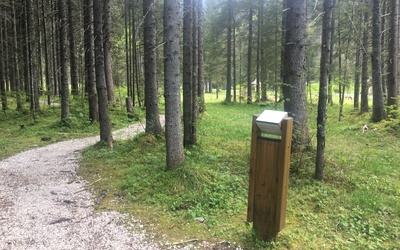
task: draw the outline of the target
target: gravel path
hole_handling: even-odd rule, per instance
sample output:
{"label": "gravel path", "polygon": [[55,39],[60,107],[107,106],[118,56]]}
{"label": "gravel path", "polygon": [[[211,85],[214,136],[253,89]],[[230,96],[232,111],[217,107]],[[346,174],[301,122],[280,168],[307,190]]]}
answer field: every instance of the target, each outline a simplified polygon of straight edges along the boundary
{"label": "gravel path", "polygon": [[[77,160],[80,150],[98,141],[98,136],[61,142],[44,147],[23,152],[0,162],[0,249],[49,249],[53,250],[64,249],[159,249],[158,245],[154,243],[142,232],[138,231],[139,222],[133,222],[128,220],[126,215],[114,212],[93,213],[93,195],[85,190],[86,183],[75,175],[78,165]],[[114,132],[114,139],[123,139],[131,137],[144,129],[144,124],[135,124],[121,130]]]}

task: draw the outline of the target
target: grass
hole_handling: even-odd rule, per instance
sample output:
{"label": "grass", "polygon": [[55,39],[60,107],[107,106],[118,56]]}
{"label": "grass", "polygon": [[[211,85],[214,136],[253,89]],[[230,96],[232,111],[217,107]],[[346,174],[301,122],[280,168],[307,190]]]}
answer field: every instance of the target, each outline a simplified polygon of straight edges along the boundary
{"label": "grass", "polygon": [[[143,134],[127,141],[116,141],[112,152],[98,144],[86,149],[81,160],[80,174],[90,182],[102,179],[92,186],[94,194],[108,193],[102,203],[96,207],[96,211],[113,210],[129,213],[136,218],[140,218],[144,228],[158,240],[173,242],[192,238],[216,242],[225,241],[251,249],[398,249],[400,234],[400,167],[398,163],[400,158],[400,120],[385,121],[378,124],[368,124],[369,130],[362,132],[362,126],[368,122],[370,114],[360,115],[352,109],[350,101],[346,100],[342,122],[337,122],[338,106],[329,107],[326,149],[326,165],[324,182],[313,181],[314,165],[313,153],[299,153],[292,156],[287,209],[286,228],[280,232],[277,243],[265,243],[255,238],[250,224],[246,222],[251,123],[251,116],[273,107],[254,105],[221,103],[224,94],[220,92],[220,99],[216,99],[215,94],[207,94],[207,112],[200,117],[198,128],[199,144],[184,150],[188,160],[185,166],[175,171],[165,171],[165,141],[163,136],[155,137]],[[59,107],[43,106],[37,120],[33,122],[29,111],[18,112],[11,110],[0,114],[0,159],[24,150],[62,140],[98,134],[98,124],[89,125],[86,109],[82,108],[78,100],[71,105],[71,123],[67,126],[60,126],[59,119],[60,112]],[[130,123],[122,106],[111,107],[113,128],[119,128]],[[315,144],[316,129],[316,106],[309,105],[309,128]],[[199,217],[204,218],[204,224],[196,221]],[[50,137],[51,141],[41,141],[45,137]],[[19,124],[24,124],[24,129],[20,128]]]}
{"label": "grass", "polygon": [[[55,105],[49,106],[45,105],[41,105],[41,110],[36,113],[36,120],[34,120],[32,114],[29,110],[29,105],[27,102],[21,111],[16,111],[15,103],[10,98],[9,103],[9,109],[5,111],[0,111],[0,159],[2,159],[28,149],[44,146],[54,142],[63,141],[75,138],[80,138],[99,134],[99,128],[98,123],[91,124],[88,113],[87,106],[83,106],[80,98],[71,99],[70,108],[70,115],[67,123],[60,123],[61,113],[60,107]],[[115,129],[126,126],[133,122],[127,118],[124,107],[116,105],[109,108],[111,109],[112,128]],[[142,118],[142,111],[138,109],[138,116]]]}
{"label": "grass", "polygon": [[[256,105],[224,104],[213,95],[208,95],[207,112],[201,116],[198,126],[199,144],[185,150],[187,161],[185,166],[175,171],[166,171],[165,160],[165,138],[145,135],[123,142],[117,142],[114,151],[100,151],[95,146],[84,151],[80,174],[90,181],[102,179],[94,189],[99,195],[104,188],[108,190],[107,199],[96,209],[100,211],[111,209],[129,213],[133,216],[141,219],[147,231],[152,233],[156,238],[173,242],[194,238],[209,241],[228,241],[232,244],[251,249],[319,249],[397,249],[400,236],[399,171],[399,120],[368,125],[370,129],[363,133],[361,128],[368,120],[370,114],[360,115],[352,110],[350,104],[346,105],[342,122],[337,122],[338,106],[329,107],[326,152],[326,177],[324,182],[313,181],[314,162],[312,153],[301,153],[292,156],[286,227],[280,234],[277,243],[265,243],[255,238],[250,224],[246,222],[249,151],[250,146],[251,116],[269,107]],[[316,106],[310,106],[309,128],[314,138]],[[204,224],[196,221],[199,217],[205,218]]]}

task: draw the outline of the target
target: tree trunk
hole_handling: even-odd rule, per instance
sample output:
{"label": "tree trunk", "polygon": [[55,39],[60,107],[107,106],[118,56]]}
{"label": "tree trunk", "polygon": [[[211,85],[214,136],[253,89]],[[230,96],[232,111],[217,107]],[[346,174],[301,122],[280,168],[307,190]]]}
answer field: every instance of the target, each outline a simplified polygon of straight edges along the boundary
{"label": "tree trunk", "polygon": [[237,42],[236,35],[236,20],[233,12],[233,16],[232,20],[233,24],[232,37],[232,43],[233,49],[231,50],[232,56],[232,61],[233,79],[233,98],[234,102],[237,102],[237,73],[236,50],[236,40]]}
{"label": "tree trunk", "polygon": [[363,19],[364,19],[364,29],[362,41],[362,70],[361,95],[361,102],[360,113],[364,113],[369,111],[368,98],[368,91],[369,87],[368,81],[369,83],[368,67],[369,59],[368,61],[369,53],[368,55],[369,41],[369,28],[368,26],[369,18],[370,20],[368,11],[365,11]]}
{"label": "tree trunk", "polygon": [[[30,102],[31,93],[29,71],[29,41],[28,36],[29,38],[27,23],[28,16],[27,11],[27,1],[25,1],[22,10],[21,8],[23,18],[20,19],[20,21],[19,26],[21,30],[22,52],[22,58],[24,82],[23,90],[25,91],[25,102]],[[7,76],[7,71],[5,73]],[[7,51],[6,48],[5,51]]]}
{"label": "tree trunk", "polygon": [[228,16],[227,25],[228,23],[227,32],[227,51],[226,56],[227,54],[226,69],[226,97],[225,102],[230,103],[232,98],[231,95],[231,85],[232,85],[231,81],[232,81],[231,77],[231,73],[232,53],[232,26],[233,12],[232,8],[233,8],[232,0],[228,0]]}
{"label": "tree trunk", "polygon": [[134,106],[136,105],[136,96],[135,81],[135,77],[136,73],[134,59],[134,52],[136,45],[134,25],[134,14],[133,3],[132,3],[128,6],[130,7],[128,10],[128,14],[129,32],[128,30],[129,35],[128,42],[129,42],[128,47],[129,47],[128,51],[129,55],[130,78],[131,90],[132,101]]}
{"label": "tree trunk", "polygon": [[192,26],[193,30],[192,35],[193,35],[192,42],[193,40],[192,53],[192,107],[191,134],[192,132],[191,139],[191,144],[196,146],[197,142],[197,131],[198,109],[198,97],[197,99],[198,93],[199,82],[198,73],[199,67],[198,62],[199,59],[198,50],[198,2],[203,0],[193,0],[192,9],[192,14],[193,12],[192,18],[193,22]]}
{"label": "tree trunk", "polygon": [[383,94],[381,80],[381,59],[380,36],[381,36],[380,29],[380,0],[373,0],[373,20],[372,25],[373,23],[372,38],[372,74],[373,96],[373,104],[371,121],[375,122],[379,122],[385,118],[385,114]]}
{"label": "tree trunk", "polygon": [[6,39],[5,42],[7,43],[6,54],[6,62],[8,63],[5,63],[6,69],[8,72],[9,83],[10,89],[13,93],[16,89],[17,84],[15,71],[16,69],[16,64],[15,66],[14,61],[16,50],[16,44],[14,44],[14,34],[13,23],[11,22],[6,22],[6,26],[5,28],[6,36],[5,34]]}
{"label": "tree trunk", "polygon": [[192,59],[193,31],[192,8],[193,0],[184,0],[183,13],[184,11],[183,24],[183,105],[184,137],[184,147],[191,145],[192,139],[192,107],[193,103],[192,101],[193,81],[192,70],[193,68]]}
{"label": "tree trunk", "polygon": [[35,37],[37,37],[37,65],[38,71],[37,69],[38,89],[39,97],[43,95],[44,85],[43,77],[43,73],[42,56],[43,58],[42,51],[42,35],[40,30],[40,26],[41,22],[40,21],[40,8],[39,1],[35,1],[36,5],[36,11],[35,16],[36,20],[35,25]]}
{"label": "tree trunk", "polygon": [[301,147],[308,147],[310,143],[310,139],[307,124],[306,93],[306,81],[305,77],[306,73],[306,0],[300,0],[296,1],[287,1],[286,28],[284,63],[284,71],[283,84],[284,108],[294,119],[294,135],[292,147],[295,151],[299,151]]}
{"label": "tree trunk", "polygon": [[144,65],[145,87],[145,95],[146,117],[146,133],[155,134],[160,134],[162,131],[162,129],[159,117],[158,99],[157,69],[156,42],[156,22],[154,14],[155,4],[155,0],[143,0],[143,10],[144,22],[143,26],[144,32]]}
{"label": "tree trunk", "polygon": [[200,113],[202,113],[206,110],[205,101],[205,95],[204,97],[205,91],[204,69],[204,55],[203,34],[203,22],[204,18],[203,7],[203,1],[198,1],[198,13],[199,17],[198,30],[198,50],[199,56],[198,61],[199,59],[198,68],[199,66],[198,73],[199,81],[198,88],[199,110]]}
{"label": "tree trunk", "polygon": [[[57,28],[56,24],[58,23],[58,19],[57,15],[53,15],[51,26],[52,40],[51,52],[52,62],[52,72],[54,84],[53,85],[54,95],[58,95],[59,93],[60,88],[59,83],[59,79],[57,71],[59,65],[58,60],[57,52],[56,51],[58,50],[57,47],[59,43],[59,39],[57,39],[58,35]],[[52,2],[52,10],[57,13],[57,1],[59,0],[55,0],[53,1]]]}
{"label": "tree trunk", "polygon": [[88,97],[89,112],[89,116],[91,123],[99,121],[99,117],[98,102],[97,98],[95,77],[94,64],[93,32],[92,19],[92,8],[91,8],[93,0],[84,0],[84,40],[85,62],[86,82],[85,86],[87,87]]}
{"label": "tree trunk", "polygon": [[133,119],[134,117],[134,108],[132,98],[133,97],[129,96],[126,99],[126,110],[128,114],[128,118]]}
{"label": "tree trunk", "polygon": [[261,67],[261,42],[262,36],[261,32],[263,13],[263,9],[262,11],[263,6],[263,2],[264,1],[260,0],[258,2],[257,29],[257,43],[256,72],[256,80],[257,78],[256,87],[256,102],[260,102],[261,91],[261,87],[260,82],[263,84],[261,80],[261,71],[260,73]]}
{"label": "tree trunk", "polygon": [[111,0],[104,0],[104,6],[103,18],[104,22],[103,25],[103,29],[104,57],[105,77],[107,89],[107,92],[108,102],[112,103],[115,102],[114,84],[113,79],[112,64],[110,46],[110,36],[111,14],[111,6],[110,4]]}
{"label": "tree trunk", "polygon": [[3,43],[4,41],[3,36],[3,32],[4,26],[3,20],[0,19],[0,94],[2,106],[2,110],[5,111],[8,109],[7,97],[6,92],[6,88],[4,72],[4,66],[3,62],[4,58],[3,51]]}
{"label": "tree trunk", "polygon": [[389,9],[388,7],[387,9],[387,2],[383,1],[382,11],[381,18],[381,32],[382,32],[380,37],[381,55],[381,80],[384,102],[384,104],[387,99],[387,86],[386,82],[387,76],[386,70],[388,67],[386,64],[385,55],[387,54],[389,58],[389,54],[384,51],[389,47],[385,45],[388,44],[388,38],[387,40],[388,35],[386,31],[386,16],[388,15]]}
{"label": "tree trunk", "polygon": [[183,148],[181,124],[179,70],[180,61],[179,56],[180,24],[179,20],[180,14],[179,0],[164,0],[164,81],[165,111],[166,151],[166,156],[167,168],[170,170],[175,169],[181,166],[185,163],[185,157]]}
{"label": "tree trunk", "polygon": [[130,9],[127,0],[125,0],[124,5],[125,12],[124,13],[124,20],[125,40],[125,51],[126,69],[125,67],[126,73],[126,77],[127,95],[128,97],[132,97],[132,93],[131,84],[132,86],[131,79],[131,75],[130,56],[130,48],[131,46],[129,38],[130,38],[130,34],[129,31],[130,31],[128,23],[129,23],[128,19],[130,11],[128,10]]}
{"label": "tree trunk", "polygon": [[248,61],[247,70],[247,104],[251,104],[252,102],[252,85],[251,87],[252,79],[252,75],[251,77],[252,71],[252,46],[253,28],[252,30],[253,24],[253,20],[252,22],[253,16],[253,8],[251,5],[250,7],[248,19],[249,24],[248,43],[248,53],[247,57]]}
{"label": "tree trunk", "polygon": [[69,42],[70,68],[71,90],[71,94],[74,96],[78,95],[79,90],[78,81],[78,67],[76,57],[76,49],[74,31],[75,33],[75,24],[76,18],[74,15],[73,1],[72,0],[68,0],[68,22]]}
{"label": "tree trunk", "polygon": [[354,105],[353,105],[355,110],[357,110],[359,109],[359,105],[360,87],[360,75],[361,59],[360,61],[361,53],[361,49],[357,49],[355,57],[355,63],[354,82]]}
{"label": "tree trunk", "polygon": [[[265,31],[264,24],[265,26],[264,19],[262,19],[261,26],[262,31],[261,32],[261,49],[260,53],[261,61],[261,70],[260,74],[261,88],[261,101],[265,102],[266,101],[268,100],[267,91],[267,69],[266,44]],[[278,12],[278,6],[276,2],[274,5],[274,19],[275,23],[274,34],[274,38],[273,36],[275,46],[274,47],[274,63],[273,71],[274,76],[273,81],[275,86],[276,85],[278,81],[278,59],[279,61],[278,54],[278,46],[277,45],[279,33],[278,32],[279,27],[278,24],[278,15],[277,10]],[[262,13],[264,13],[264,5],[262,5]]]}
{"label": "tree trunk", "polygon": [[[331,26],[331,32],[330,57],[329,55],[330,60],[329,64],[330,66],[333,65],[333,61],[334,57],[333,53],[334,49],[334,41],[335,23],[335,7],[332,11]],[[332,76],[333,74],[332,69],[331,67],[331,71],[328,77],[328,103],[331,105],[333,105],[333,89]],[[336,0],[334,0],[333,4],[336,5]]]}
{"label": "tree trunk", "polygon": [[[399,0],[392,0],[391,2],[390,31],[389,47],[388,60],[388,66],[387,87],[388,91],[387,106],[391,109],[398,110],[398,52],[399,38],[398,33],[399,35],[398,24],[398,16]],[[391,117],[395,117],[396,112],[390,113]]]}
{"label": "tree trunk", "polygon": [[331,37],[331,22],[333,6],[333,0],[324,0],[323,6],[324,10],[322,29],[321,53],[320,66],[320,77],[319,96],[318,105],[317,128],[317,151],[316,158],[315,175],[315,179],[322,180],[324,176],[325,159],[324,154],[325,150],[326,132],[327,105],[328,97],[328,86],[329,64]]}
{"label": "tree trunk", "polygon": [[134,7],[135,2],[133,2],[131,6],[132,7],[131,32],[132,39],[131,40],[131,63],[132,71],[131,69],[132,75],[131,73],[132,79],[132,91],[133,103],[135,103],[136,97],[139,107],[141,107],[141,96],[139,86],[139,74],[137,50],[137,44],[136,46],[137,40],[136,24],[135,17],[135,5]]}
{"label": "tree trunk", "polygon": [[30,99],[31,107],[32,114],[34,119],[36,119],[36,111],[40,110],[39,99],[39,92],[38,75],[37,70],[38,72],[37,61],[37,44],[34,23],[34,19],[33,0],[27,0],[27,12],[28,16],[27,21],[28,36],[29,46],[28,45],[29,53],[29,58],[30,80]]}
{"label": "tree trunk", "polygon": [[67,18],[66,14],[67,6],[66,0],[59,0],[59,13],[60,27],[59,31],[60,45],[60,64],[61,70],[60,68],[61,80],[60,84],[61,86],[60,90],[61,98],[61,121],[65,121],[69,115],[69,85],[68,81],[67,56],[66,45],[67,47]]}
{"label": "tree trunk", "polygon": [[[284,62],[285,54],[286,42],[286,38],[287,24],[286,26],[287,20],[287,10],[288,12],[287,4],[288,0],[282,0],[282,16],[281,31],[282,35],[281,36],[281,62],[280,69],[281,67],[280,73],[281,79],[283,83],[284,75],[284,69],[285,67]],[[278,100],[278,91],[279,93],[278,87],[279,86],[275,85],[274,93],[275,97],[275,104],[277,104]],[[281,87],[281,91],[283,87],[283,85],[282,84]]]}
{"label": "tree trunk", "polygon": [[50,78],[50,67],[48,46],[47,27],[45,11],[45,5],[44,0],[41,1],[42,19],[43,38],[44,42],[44,50],[45,70],[46,89],[47,95],[47,105],[51,105],[52,88]]}
{"label": "tree trunk", "polygon": [[107,88],[105,78],[104,60],[103,45],[103,36],[102,32],[103,26],[103,19],[102,21],[103,13],[103,1],[99,1],[95,0],[93,3],[94,44],[95,63],[95,67],[96,87],[98,95],[99,120],[100,124],[100,142],[108,142],[112,149],[112,141],[113,141],[111,128],[109,111],[108,107]]}
{"label": "tree trunk", "polygon": [[[337,38],[338,50],[338,73],[339,91],[338,96],[339,94],[339,110],[338,121],[341,121],[343,114],[344,93],[345,87],[344,79],[343,75],[342,58],[342,38],[341,25],[343,20],[341,18],[341,13],[339,10],[338,17],[338,28],[337,26],[338,32]],[[340,4],[340,0],[339,1],[339,6]]]}

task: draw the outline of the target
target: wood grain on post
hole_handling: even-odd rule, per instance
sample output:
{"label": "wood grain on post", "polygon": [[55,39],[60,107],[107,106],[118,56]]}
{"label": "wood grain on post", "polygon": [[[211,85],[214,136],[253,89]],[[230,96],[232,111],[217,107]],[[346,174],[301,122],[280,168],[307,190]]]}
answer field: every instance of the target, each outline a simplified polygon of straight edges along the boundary
{"label": "wood grain on post", "polygon": [[255,173],[257,150],[257,139],[261,134],[261,132],[256,123],[256,118],[257,120],[258,115],[253,115],[252,124],[251,146],[250,159],[249,183],[248,198],[248,206],[247,221],[249,222],[253,222],[254,197],[254,185]]}
{"label": "wood grain on post", "polygon": [[278,164],[279,168],[282,168],[278,172],[278,187],[277,202],[276,225],[276,230],[281,231],[285,227],[286,211],[287,198],[288,188],[288,179],[290,167],[290,163],[291,145],[292,138],[293,118],[286,118],[282,120],[282,133],[280,149],[279,148]]}
{"label": "wood grain on post", "polygon": [[277,208],[276,203],[277,199],[278,177],[279,168],[277,164],[278,162],[278,153],[280,146],[279,140],[270,140],[266,138],[258,138],[257,143],[257,156],[255,174],[255,181],[253,217],[253,227],[255,230],[257,236],[266,241],[276,238],[278,232],[276,229],[276,216]]}

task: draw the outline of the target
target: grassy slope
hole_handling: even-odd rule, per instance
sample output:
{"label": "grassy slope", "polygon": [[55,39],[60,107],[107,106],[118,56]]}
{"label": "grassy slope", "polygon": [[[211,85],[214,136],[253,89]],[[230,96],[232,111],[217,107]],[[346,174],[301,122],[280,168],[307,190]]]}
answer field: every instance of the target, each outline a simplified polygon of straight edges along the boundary
{"label": "grassy slope", "polygon": [[[370,124],[370,129],[363,134],[361,129],[369,117],[351,113],[350,106],[346,108],[343,122],[337,122],[338,107],[329,108],[328,128],[326,180],[322,183],[313,180],[314,163],[311,156],[304,154],[292,155],[292,160],[287,213],[287,227],[279,234],[279,241],[275,244],[265,244],[252,237],[251,225],[245,222],[246,217],[249,151],[252,114],[260,113],[265,107],[249,105],[223,105],[210,94],[206,112],[200,119],[198,129],[199,145],[186,149],[187,163],[182,169],[170,172],[165,171],[165,150],[164,139],[144,136],[124,142],[117,142],[113,152],[100,151],[95,147],[86,150],[83,156],[81,174],[90,181],[103,179],[95,189],[100,194],[105,188],[109,195],[97,209],[116,209],[141,218],[147,230],[172,242],[192,238],[213,241],[227,240],[249,248],[274,247],[278,249],[316,249],[397,248],[400,235],[400,218],[399,151],[399,121]],[[310,107],[310,134],[315,135],[315,119],[316,107]],[[205,223],[195,222],[195,217],[204,217]]]}

